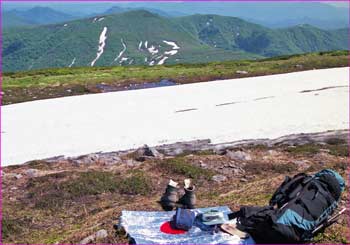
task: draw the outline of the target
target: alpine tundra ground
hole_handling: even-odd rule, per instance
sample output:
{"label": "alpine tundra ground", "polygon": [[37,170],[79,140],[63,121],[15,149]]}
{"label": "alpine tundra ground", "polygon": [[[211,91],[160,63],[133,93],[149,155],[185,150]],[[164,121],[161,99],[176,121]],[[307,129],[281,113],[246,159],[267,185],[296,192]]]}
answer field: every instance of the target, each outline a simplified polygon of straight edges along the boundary
{"label": "alpine tundra ground", "polygon": [[[92,235],[91,243],[124,243],[128,242],[122,231],[115,231],[112,225],[117,224],[122,210],[162,210],[157,202],[170,178],[182,183],[184,178],[192,178],[197,188],[198,208],[219,205],[227,205],[234,211],[242,205],[266,205],[277,187],[282,183],[285,175],[291,176],[299,172],[313,173],[325,168],[331,168],[339,172],[348,183],[342,196],[339,208],[343,208],[349,200],[349,184],[347,176],[348,160],[348,143],[342,138],[329,138],[325,143],[316,144],[269,146],[262,145],[234,147],[225,152],[201,151],[173,156],[140,158],[134,153],[125,154],[108,161],[95,153],[76,159],[59,159],[48,161],[32,161],[23,165],[3,167],[2,200],[3,206],[2,233],[3,243],[78,243],[85,238]],[[315,237],[312,243],[349,243],[347,236],[349,229],[347,222],[349,218],[349,209],[337,223]],[[96,239],[93,234],[102,229],[107,230],[107,236]],[[241,154],[231,154],[239,150]]]}

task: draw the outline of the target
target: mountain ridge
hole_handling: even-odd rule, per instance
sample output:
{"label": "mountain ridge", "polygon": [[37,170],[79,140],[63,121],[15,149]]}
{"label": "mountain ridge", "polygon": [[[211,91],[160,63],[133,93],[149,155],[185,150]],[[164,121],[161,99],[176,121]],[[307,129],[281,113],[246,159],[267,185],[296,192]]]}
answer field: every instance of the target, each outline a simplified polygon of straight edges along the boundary
{"label": "mountain ridge", "polygon": [[[70,21],[76,19],[77,17],[67,14],[63,12],[57,11],[48,7],[39,7],[37,6],[27,10],[12,10],[3,12],[4,17],[3,18],[3,27],[6,28],[16,27],[29,26],[34,26],[51,24],[58,23],[66,21]],[[21,20],[21,22],[13,22],[13,18]]]}
{"label": "mountain ridge", "polygon": [[[234,16],[272,28],[287,27],[303,23],[310,24],[325,29],[335,29],[339,27],[346,28],[348,24],[349,15],[348,10],[345,6],[341,7],[332,6],[326,3],[314,2],[288,2],[275,2],[253,3],[255,4],[240,2],[222,2],[218,3],[212,2],[182,2],[170,3],[163,2],[159,3],[151,2],[136,2],[119,4],[117,3],[86,3],[82,4],[76,3],[62,3],[58,4],[52,3],[38,3],[37,1],[36,6],[47,6],[56,10],[76,16],[85,17],[102,14],[110,8],[116,7],[131,9],[143,8],[152,9],[158,12],[160,11],[171,16],[202,14],[217,14],[221,15]],[[27,9],[33,7],[33,3],[22,3],[20,4],[4,2],[3,6],[3,10],[18,9]]]}
{"label": "mountain ridge", "polygon": [[[154,13],[144,10],[134,10],[121,13],[81,19],[59,24],[55,24],[29,28],[19,28],[15,34],[5,30],[4,35],[4,71],[11,71],[37,69],[46,67],[81,66],[96,65],[100,66],[117,65],[157,65],[179,63],[191,63],[243,59],[252,59],[316,51],[326,51],[340,49],[347,49],[347,36],[343,29],[331,31],[324,30],[307,25],[274,30],[238,18],[215,15],[195,15],[182,17],[166,18]],[[310,37],[313,41],[308,41]]]}

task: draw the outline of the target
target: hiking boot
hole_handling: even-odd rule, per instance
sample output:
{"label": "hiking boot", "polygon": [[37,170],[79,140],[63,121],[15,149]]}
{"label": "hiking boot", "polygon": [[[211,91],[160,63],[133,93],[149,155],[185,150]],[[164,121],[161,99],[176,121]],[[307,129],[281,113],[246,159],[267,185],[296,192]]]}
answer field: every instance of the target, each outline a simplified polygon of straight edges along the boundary
{"label": "hiking boot", "polygon": [[176,206],[176,204],[178,200],[178,190],[177,183],[171,180],[170,181],[166,188],[165,192],[162,196],[159,203],[165,211],[172,211]]}
{"label": "hiking boot", "polygon": [[196,197],[194,192],[195,190],[195,186],[190,186],[190,182],[189,180],[185,180],[185,185],[184,189],[185,193],[179,200],[178,203],[184,206],[183,207],[183,208],[190,209],[194,209],[195,207],[196,201]]}

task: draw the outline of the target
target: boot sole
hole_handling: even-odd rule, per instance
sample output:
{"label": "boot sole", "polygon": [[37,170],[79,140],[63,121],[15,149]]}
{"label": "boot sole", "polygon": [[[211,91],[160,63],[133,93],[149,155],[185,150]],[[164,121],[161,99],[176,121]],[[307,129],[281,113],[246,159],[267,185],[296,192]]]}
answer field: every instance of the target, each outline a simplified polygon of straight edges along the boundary
{"label": "boot sole", "polygon": [[186,206],[184,204],[176,202],[164,202],[158,201],[158,202],[165,211],[171,211],[175,208],[186,208]]}
{"label": "boot sole", "polygon": [[195,209],[195,205],[191,204],[187,204],[180,201],[175,204],[179,205],[179,207],[186,209]]}

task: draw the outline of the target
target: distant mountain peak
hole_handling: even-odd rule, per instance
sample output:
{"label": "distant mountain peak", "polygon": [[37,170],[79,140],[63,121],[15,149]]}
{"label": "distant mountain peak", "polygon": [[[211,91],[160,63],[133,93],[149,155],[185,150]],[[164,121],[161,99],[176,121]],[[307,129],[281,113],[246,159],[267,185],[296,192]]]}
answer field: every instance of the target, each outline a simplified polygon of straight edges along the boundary
{"label": "distant mountain peak", "polygon": [[[50,24],[62,22],[66,21],[70,21],[77,18],[73,16],[59,11],[57,11],[49,7],[37,6],[34,7],[27,10],[12,10],[7,13],[11,14],[12,15],[7,18],[14,18],[19,19],[22,21],[17,25],[24,25],[22,26],[31,25],[37,25]],[[6,23],[6,22],[11,23],[9,19],[5,19],[2,21]]]}
{"label": "distant mountain peak", "polygon": [[[22,12],[27,15],[31,13],[34,14],[48,15],[53,14],[63,16],[67,16],[72,17],[71,15],[55,10],[49,7],[37,6],[36,6],[32,8]],[[35,16],[32,17],[34,17],[33,19],[35,20]]]}
{"label": "distant mountain peak", "polygon": [[36,6],[32,8],[31,8],[28,10],[26,11],[35,11],[39,10],[44,11],[52,11],[59,12],[49,7],[41,6]]}
{"label": "distant mountain peak", "polygon": [[150,11],[143,9],[137,9],[135,10],[131,10],[123,13],[123,15],[126,15],[133,16],[133,15],[145,17],[161,17],[158,14],[150,12]]}
{"label": "distant mountain peak", "polygon": [[118,6],[114,6],[110,8],[103,13],[104,14],[112,14],[125,12],[125,9]]}

